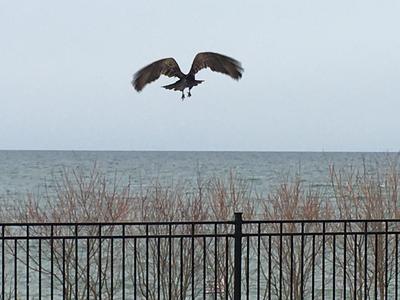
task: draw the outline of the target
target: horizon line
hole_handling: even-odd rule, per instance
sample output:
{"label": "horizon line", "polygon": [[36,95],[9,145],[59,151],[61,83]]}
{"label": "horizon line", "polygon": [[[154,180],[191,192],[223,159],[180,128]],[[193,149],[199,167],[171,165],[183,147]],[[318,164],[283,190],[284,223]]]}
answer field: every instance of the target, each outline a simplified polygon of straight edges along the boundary
{"label": "horizon line", "polygon": [[208,150],[189,150],[169,149],[165,150],[147,149],[132,150],[124,149],[117,150],[103,149],[0,149],[1,152],[9,151],[44,152],[205,152],[203,153],[210,152],[226,152],[259,153],[396,153],[400,154],[400,149],[396,151],[392,150],[334,150],[270,150]]}

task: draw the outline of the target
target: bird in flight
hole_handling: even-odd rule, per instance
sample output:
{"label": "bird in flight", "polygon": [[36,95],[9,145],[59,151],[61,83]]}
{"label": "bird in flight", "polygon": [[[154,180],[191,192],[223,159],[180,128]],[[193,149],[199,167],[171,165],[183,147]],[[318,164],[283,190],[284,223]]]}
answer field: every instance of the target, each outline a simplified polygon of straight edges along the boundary
{"label": "bird in flight", "polygon": [[150,64],[141,69],[136,73],[134,75],[132,83],[136,91],[140,92],[146,85],[158,79],[161,75],[180,78],[175,83],[163,86],[166,89],[180,91],[182,92],[182,101],[185,97],[184,91],[187,87],[189,90],[187,96],[191,96],[190,90],[205,80],[196,80],[195,77],[196,73],[203,69],[208,67],[213,71],[228,75],[237,81],[242,77],[243,69],[240,62],[230,57],[221,54],[210,52],[201,52],[196,55],[194,59],[190,70],[188,74],[184,74],[180,69],[175,59],[173,58],[167,58],[161,59]]}

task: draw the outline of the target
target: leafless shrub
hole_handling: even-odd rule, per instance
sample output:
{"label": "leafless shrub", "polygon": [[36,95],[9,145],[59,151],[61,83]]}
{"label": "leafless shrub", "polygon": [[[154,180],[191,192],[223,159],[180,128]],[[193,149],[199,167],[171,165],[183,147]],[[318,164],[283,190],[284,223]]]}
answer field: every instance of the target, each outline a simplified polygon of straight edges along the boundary
{"label": "leafless shrub", "polygon": [[[138,282],[137,287],[141,294],[149,299],[157,299],[159,292],[162,298],[177,298],[182,294],[184,298],[190,293],[191,279],[191,272],[200,270],[202,241],[194,240],[179,238],[170,238],[171,235],[186,234],[192,234],[193,227],[186,225],[161,225],[157,224],[138,227],[131,229],[144,236],[164,235],[166,238],[139,239],[128,242],[128,248],[136,250],[137,272],[128,271],[131,282]],[[185,186],[181,184],[171,187],[163,187],[157,182],[142,192],[141,196],[135,199],[141,208],[141,213],[136,220],[149,222],[160,221],[182,221],[186,220],[197,221],[208,219],[208,208],[202,197],[202,193],[187,193]],[[196,293],[201,282],[197,279],[194,283]]]}
{"label": "leafless shrub", "polygon": [[[254,205],[255,195],[251,187],[247,181],[237,177],[235,173],[231,172],[227,179],[217,178],[212,178],[208,184],[209,188],[207,194],[210,207],[209,219],[220,220],[226,221],[231,220],[235,212],[243,212],[243,219],[252,219],[255,213]],[[210,282],[210,290],[216,289],[212,285],[216,285],[219,299],[233,298],[232,290],[226,289],[227,286],[233,286],[233,273],[226,270],[233,270],[234,255],[233,248],[233,243],[229,245],[229,238],[224,241],[216,244],[216,240],[211,240],[207,247],[215,250],[207,252],[208,270],[213,276]],[[228,233],[232,232],[232,225],[221,224],[214,228],[220,233]],[[242,244],[242,252],[245,248],[245,244]]]}
{"label": "leafless shrub", "polygon": [[[321,251],[323,244],[321,239],[315,239],[314,241],[309,237],[294,236],[290,234],[305,232],[303,233],[321,231],[321,224],[317,223],[306,223],[302,229],[300,223],[272,223],[262,230],[272,233],[283,233],[287,235],[280,237],[270,237],[267,239],[262,239],[262,252],[264,259],[275,267],[272,269],[281,268],[283,272],[271,272],[271,267],[266,264],[261,267],[265,282],[271,286],[271,294],[277,296],[281,295],[285,299],[291,298],[291,292],[294,299],[300,299],[301,292],[307,298],[310,294],[310,282],[313,264],[318,264],[321,259]],[[273,193],[269,194],[267,198],[264,202],[263,215],[264,219],[269,220],[311,220],[330,219],[333,214],[330,204],[323,200],[318,191],[306,190],[302,185],[302,180],[297,176],[294,181],[282,183]],[[305,283],[301,291],[301,273],[303,267],[303,282]],[[267,299],[267,290],[263,296]]]}
{"label": "leafless shrub", "polygon": [[[386,161],[387,167],[377,166],[373,172],[368,172],[365,163],[362,169],[355,169],[351,167],[338,170],[333,166],[329,167],[332,188],[336,207],[336,216],[341,219],[351,219],[380,220],[369,224],[367,229],[365,223],[349,223],[348,232],[368,230],[382,233],[388,230],[399,229],[397,224],[392,224],[384,220],[399,218],[400,212],[399,206],[400,200],[398,193],[399,180],[398,157]],[[345,261],[339,256],[337,262],[344,270],[344,264],[348,264],[357,257],[356,261],[359,285],[355,288],[354,281],[354,272],[350,271],[345,275],[349,283],[348,285],[351,295],[357,294],[357,299],[363,299],[362,288],[365,288],[365,278],[363,274],[367,273],[367,279],[369,283],[376,281],[378,294],[382,300],[386,292],[385,284],[389,286],[394,276],[395,260],[395,246],[385,246],[394,244],[395,235],[379,235],[359,238],[356,245],[355,237],[339,240],[338,249],[343,250],[345,241],[349,259]],[[365,246],[367,246],[367,254],[374,264],[368,264],[365,270]],[[367,285],[368,295],[372,290]]]}
{"label": "leafless shrub", "polygon": [[[78,169],[70,171],[64,170],[60,177],[54,178],[55,185],[53,189],[48,188],[44,196],[39,198],[29,195],[25,205],[17,204],[6,212],[7,219],[20,222],[39,223],[55,223],[98,222],[110,222],[127,220],[132,208],[131,203],[130,186],[128,185],[120,189],[115,178],[112,184],[108,184],[105,178],[95,167],[88,175]],[[78,253],[81,257],[76,258],[76,243],[70,239],[55,239],[53,240],[44,240],[40,244],[43,262],[53,261],[55,285],[59,290],[70,298],[82,299],[86,297],[86,288],[82,290],[82,295],[74,295],[75,277],[74,264],[75,260],[82,260],[83,253],[88,253],[91,268],[97,270],[99,265],[99,243],[86,241],[85,245],[81,241]],[[71,236],[75,234],[69,226],[55,226],[31,227],[29,234],[33,236]],[[78,280],[81,286],[96,287],[100,278],[91,271],[87,280],[87,265],[81,263],[77,272]],[[94,226],[79,226],[78,236],[94,236],[98,234],[98,228]],[[110,281],[107,277],[109,265],[103,265],[101,271],[104,282],[104,296],[108,296],[109,291],[106,283]],[[110,262],[110,240],[102,242],[103,255],[102,260]],[[30,256],[30,268],[36,272],[39,268],[39,262],[36,254]],[[51,273],[51,267],[48,263],[41,266],[41,271],[44,277]],[[109,226],[104,229],[102,234],[113,235],[114,226]],[[21,241],[18,247],[22,252],[26,252],[26,243]],[[96,288],[91,288],[88,293],[94,297],[97,296]],[[27,235],[26,231],[21,231],[20,235]],[[61,287],[65,280],[65,290]],[[37,242],[33,248],[40,247]],[[116,287],[120,283],[116,282]]]}
{"label": "leafless shrub", "polygon": [[[72,226],[56,225],[62,223],[140,221],[147,222],[223,220],[231,220],[234,210],[243,209],[248,217],[252,215],[251,193],[245,183],[232,173],[226,180],[211,178],[206,181],[199,179],[196,188],[190,187],[178,182],[175,186],[164,187],[157,180],[147,187],[140,187],[133,191],[130,184],[119,186],[117,176],[112,180],[106,179],[95,166],[89,173],[77,169],[65,170],[60,175],[53,177],[52,184],[40,198],[30,195],[24,205],[11,205],[11,209],[2,211],[7,220],[35,223],[53,223],[55,226],[35,226],[30,228],[29,236],[80,236],[79,242],[69,239],[42,240],[40,246],[42,255],[41,262],[53,262],[54,287],[60,294],[64,293],[69,298],[82,299],[88,297],[98,297],[100,280],[101,280],[103,298],[109,298],[111,294],[111,278],[113,282],[113,293],[118,294],[122,285],[121,274],[122,264],[125,263],[126,275],[130,282],[136,282],[137,292],[148,299],[156,299],[159,292],[163,298],[176,298],[181,295],[186,296],[199,293],[203,277],[191,275],[203,272],[203,259],[206,263],[208,281],[217,284],[219,297],[225,297],[223,293],[226,280],[224,276],[225,260],[214,262],[214,256],[223,256],[226,246],[222,242],[216,245],[213,238],[169,238],[168,236],[180,234],[189,235],[214,230],[206,225],[170,225],[126,226],[125,234],[139,236],[134,239],[126,239],[124,249],[125,253],[135,253],[134,259],[130,255],[125,262],[117,259],[113,260],[113,278],[110,275],[112,247],[114,257],[122,257],[122,241],[106,239],[95,240],[83,237],[101,235],[111,236],[121,234],[121,228],[117,226],[89,226],[79,225],[77,233]],[[37,256],[39,244],[31,242],[29,269],[38,272],[40,263]],[[26,264],[27,245],[25,241],[19,241],[18,246],[19,263]],[[51,273],[51,264],[45,263],[40,266],[42,276],[47,279]],[[27,236],[26,228],[14,228],[10,235]],[[218,229],[219,233],[228,232],[230,228],[221,225]],[[203,257],[205,248],[217,251],[213,256],[207,250],[207,257]],[[166,237],[145,239],[146,235],[163,235]],[[233,253],[229,253],[229,265],[233,264]],[[79,286],[79,294],[75,295],[76,280]],[[15,254],[11,243],[8,248],[11,254]],[[78,270],[74,269],[76,259],[78,263]],[[100,240],[102,257],[100,263]],[[135,263],[137,272],[132,271]],[[228,279],[232,285],[232,275]]]}

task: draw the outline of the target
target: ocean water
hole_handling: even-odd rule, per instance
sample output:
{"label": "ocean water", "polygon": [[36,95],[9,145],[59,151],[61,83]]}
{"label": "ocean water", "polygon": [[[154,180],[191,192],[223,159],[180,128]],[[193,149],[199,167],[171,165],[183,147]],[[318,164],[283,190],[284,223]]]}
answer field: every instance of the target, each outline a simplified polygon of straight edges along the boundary
{"label": "ocean water", "polygon": [[107,177],[112,178],[117,177],[122,184],[129,181],[134,185],[150,185],[156,180],[165,185],[172,185],[178,182],[183,182],[189,185],[194,184],[199,176],[204,179],[216,176],[227,178],[232,171],[240,178],[249,182],[259,194],[268,194],[275,186],[299,173],[305,185],[316,186],[324,186],[329,185],[329,165],[334,164],[336,168],[344,168],[348,167],[361,168],[365,165],[368,172],[374,173],[380,166],[384,166],[388,161],[399,155],[395,153],[343,153],[321,152],[177,152],[127,151],[123,152],[111,151],[0,151],[0,201],[9,198],[22,201],[30,193],[39,195],[44,192],[44,187],[51,185],[52,181],[64,170],[80,169],[89,172],[95,167]]}

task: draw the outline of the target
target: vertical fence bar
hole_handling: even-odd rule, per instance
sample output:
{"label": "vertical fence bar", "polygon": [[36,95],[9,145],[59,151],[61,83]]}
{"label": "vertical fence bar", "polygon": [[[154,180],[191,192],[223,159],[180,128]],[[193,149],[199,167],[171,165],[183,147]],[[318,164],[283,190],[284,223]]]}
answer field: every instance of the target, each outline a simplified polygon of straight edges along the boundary
{"label": "vertical fence bar", "polygon": [[50,282],[50,293],[51,291],[50,299],[53,300],[54,298],[54,227],[55,226],[51,225],[51,229],[50,244],[51,257],[50,260],[51,268],[51,272],[50,277],[51,275]]}
{"label": "vertical fence bar", "polygon": [[38,284],[39,300],[42,299],[42,239],[39,239],[39,246],[38,250],[39,254],[38,261],[39,265],[38,267],[39,269]]}
{"label": "vertical fence bar", "polygon": [[311,287],[311,299],[314,300],[315,298],[315,235],[313,235],[312,238],[312,270]]}
{"label": "vertical fence bar", "polygon": [[99,243],[98,260],[99,260],[98,265],[98,269],[99,291],[98,299],[101,300],[102,298],[102,237],[101,239],[102,231],[102,227],[100,223],[98,229]]}
{"label": "vertical fence bar", "polygon": [[386,219],[385,224],[385,289],[384,287],[385,295],[385,300],[389,299],[388,298],[388,289],[389,285],[388,278],[388,222]]}
{"label": "vertical fence bar", "polygon": [[242,259],[242,212],[237,212],[239,213],[235,213],[234,226],[234,300],[241,300],[241,281]]}
{"label": "vertical fence bar", "polygon": [[125,300],[125,293],[126,295],[125,288],[125,249],[126,245],[125,236],[126,231],[125,224],[123,224],[122,227],[122,300]]}
{"label": "vertical fence bar", "polygon": [[29,289],[30,291],[29,285],[30,281],[28,280],[30,279],[29,276],[29,225],[27,225],[26,232],[26,299],[29,299]]}
{"label": "vertical fence bar", "polygon": [[304,221],[302,221],[301,224],[301,249],[300,258],[301,262],[300,267],[300,274],[301,278],[300,283],[300,299],[304,299],[304,250],[305,238],[304,225]]}
{"label": "vertical fence bar", "polygon": [[66,241],[64,237],[62,240],[62,287],[63,293],[62,298],[65,299],[66,299],[66,280],[65,276],[66,272],[66,264],[65,259],[66,254],[65,247],[65,243]]}
{"label": "vertical fence bar", "polygon": [[375,290],[374,299],[377,300],[378,298],[378,234],[375,234],[375,271],[374,282]]}
{"label": "vertical fence bar", "polygon": [[225,262],[225,300],[228,300],[229,298],[229,240],[227,236],[225,239],[225,255],[226,253]]}
{"label": "vertical fence bar", "polygon": [[183,300],[183,237],[181,237],[180,240],[180,299]]}
{"label": "vertical fence bar", "polygon": [[294,268],[294,238],[292,234],[290,237],[290,290],[289,288],[290,294],[290,300],[293,300],[293,286]]}
{"label": "vertical fence bar", "polygon": [[[168,253],[169,258],[169,262],[168,279],[168,291],[169,299],[172,299],[172,238],[171,240],[172,231],[171,224],[169,224],[168,229],[169,227],[168,234],[168,247],[169,255]],[[146,299],[148,299],[148,282],[149,284],[148,277],[148,272],[149,271],[147,271],[146,276]],[[146,246],[146,250],[147,254],[146,259],[148,264],[148,250],[148,246]],[[146,232],[147,234],[146,238],[148,241],[148,229]],[[148,265],[147,266],[147,270],[149,270],[148,269]]]}
{"label": "vertical fence bar", "polygon": [[214,264],[215,268],[214,269],[214,299],[217,300],[217,292],[218,269],[218,244],[217,233],[218,231],[217,224],[214,224]]}
{"label": "vertical fence bar", "polygon": [[1,248],[2,256],[2,264],[1,268],[2,270],[2,274],[1,281],[2,279],[1,288],[1,295],[2,299],[5,299],[5,226],[3,223],[2,228],[2,244]]}
{"label": "vertical fence bar", "polygon": [[192,295],[192,299],[195,299],[195,287],[194,289],[195,283],[195,274],[194,265],[195,255],[194,246],[195,248],[194,240],[195,228],[194,223],[192,223],[191,230],[191,275],[192,291],[191,289]]}
{"label": "vertical fence bar", "polygon": [[323,228],[322,237],[322,299],[325,299],[325,238],[326,224],[324,221],[322,224]]}
{"label": "vertical fence bar", "polygon": [[75,299],[79,299],[78,294],[78,224],[75,224],[74,232],[75,238]]}
{"label": "vertical fence bar", "polygon": [[14,255],[15,253],[14,260],[14,299],[16,300],[18,299],[17,286],[17,279],[18,281],[17,274],[17,262],[18,258],[17,253],[17,239],[14,239]]}
{"label": "vertical fence bar", "polygon": [[160,300],[161,286],[160,287],[161,278],[160,263],[161,255],[160,238],[159,236],[157,239],[157,299]]}
{"label": "vertical fence bar", "polygon": [[280,238],[279,257],[279,300],[282,300],[282,292],[283,276],[282,261],[283,239],[283,224],[284,223],[280,222],[280,233],[279,238]]}
{"label": "vertical fence bar", "polygon": [[206,238],[204,235],[203,240],[203,300],[206,300],[206,279],[207,275],[206,270],[206,264],[207,260],[206,253]]}
{"label": "vertical fence bar", "polygon": [[353,299],[357,299],[357,252],[358,248],[357,243],[357,234],[354,234],[354,282],[353,295]]}
{"label": "vertical fence bar", "polygon": [[86,267],[87,274],[86,275],[87,280],[86,287],[86,295],[88,300],[90,299],[90,239],[88,238],[87,237],[86,242],[87,246],[86,261],[87,266]]}
{"label": "vertical fence bar", "polygon": [[134,259],[133,266],[134,270],[133,273],[134,279],[133,277],[134,293],[134,299],[136,300],[137,298],[137,238],[134,238],[134,254],[133,261]]}
{"label": "vertical fence bar", "polygon": [[258,233],[257,240],[257,300],[261,299],[260,298],[260,268],[261,264],[260,257],[261,253],[260,255],[261,233],[261,223],[258,223],[258,227],[257,232]]}
{"label": "vertical fence bar", "polygon": [[250,248],[249,246],[250,242],[250,238],[248,235],[246,238],[246,273],[245,271],[246,277],[246,299],[249,300],[250,290],[250,278],[249,280],[250,272]]}
{"label": "vertical fence bar", "polygon": [[[114,239],[115,238],[111,237],[110,242],[110,280],[110,291],[111,295],[110,296],[111,300],[113,300],[114,296]],[[114,230],[114,228],[112,231],[113,234]]]}
{"label": "vertical fence bar", "polygon": [[343,300],[346,300],[346,289],[347,273],[346,269],[347,265],[347,254],[346,256],[347,248],[347,223],[345,220],[344,225],[344,243],[343,250],[344,248],[343,257],[343,262],[344,260],[343,267]]}
{"label": "vertical fence bar", "polygon": [[332,299],[335,300],[336,284],[336,235],[333,235],[333,250],[332,257],[333,255],[332,264],[332,271],[333,275],[332,286]]}
{"label": "vertical fence bar", "polygon": [[368,280],[368,237],[368,232],[367,234],[368,227],[368,223],[366,220],[364,223],[364,299],[368,299],[368,284],[367,286]]}
{"label": "vertical fence bar", "polygon": [[[146,224],[145,231],[146,234],[145,239],[145,244],[146,250],[145,248],[146,254],[145,252],[146,258],[146,270],[145,279],[146,287],[145,294],[145,298],[148,299],[149,291],[149,226],[150,225]],[[169,283],[171,279],[170,271],[171,267],[171,256],[169,256]],[[170,236],[168,237],[169,243],[169,249],[171,248],[170,241]],[[169,287],[169,297],[171,297],[171,292]]]}
{"label": "vertical fence bar", "polygon": [[272,252],[271,254],[272,248],[272,238],[271,234],[268,238],[268,300],[270,300],[272,299],[271,290],[271,286],[272,268]]}
{"label": "vertical fence bar", "polygon": [[399,256],[398,249],[398,235],[396,232],[395,239],[395,299],[397,300],[398,298],[398,264],[398,254]]}

